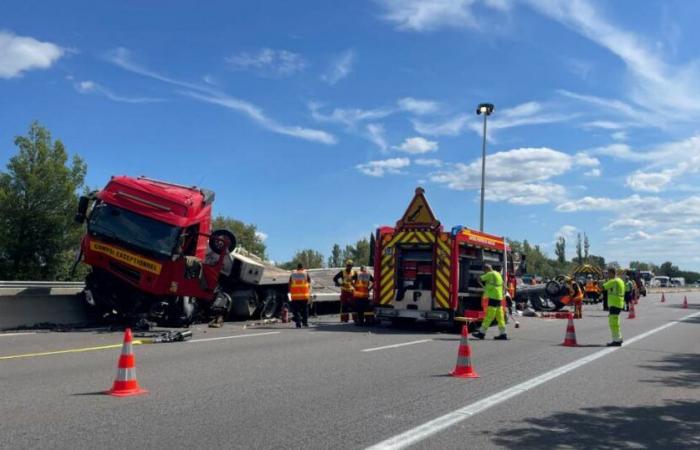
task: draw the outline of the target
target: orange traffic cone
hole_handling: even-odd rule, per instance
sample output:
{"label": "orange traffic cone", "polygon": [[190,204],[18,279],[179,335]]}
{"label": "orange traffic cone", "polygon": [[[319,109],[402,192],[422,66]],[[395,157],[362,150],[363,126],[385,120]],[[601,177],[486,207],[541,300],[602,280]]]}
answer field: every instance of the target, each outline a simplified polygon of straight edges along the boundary
{"label": "orange traffic cone", "polygon": [[132,334],[131,329],[127,328],[125,331],[122,351],[118,363],[118,372],[112,388],[104,393],[114,396],[123,397],[140,395],[148,392],[140,387],[136,378],[135,369],[135,357],[133,353]]}
{"label": "orange traffic cone", "polygon": [[684,296],[683,307],[683,309],[688,309],[688,303],[687,296]]}
{"label": "orange traffic cone", "polygon": [[635,304],[632,302],[630,302],[629,312],[628,317],[628,319],[635,319],[636,317],[636,313]]}
{"label": "orange traffic cone", "polygon": [[574,323],[573,318],[573,314],[569,313],[564,343],[563,341],[562,346],[574,347],[578,346],[576,338]]}
{"label": "orange traffic cone", "polygon": [[665,303],[666,302],[665,295],[662,291],[661,303]]}
{"label": "orange traffic cone", "polygon": [[456,366],[454,370],[449,374],[455,377],[464,378],[478,378],[479,376],[473,369],[471,363],[471,350],[468,341],[468,326],[465,324],[462,329],[461,337],[458,352],[458,356]]}

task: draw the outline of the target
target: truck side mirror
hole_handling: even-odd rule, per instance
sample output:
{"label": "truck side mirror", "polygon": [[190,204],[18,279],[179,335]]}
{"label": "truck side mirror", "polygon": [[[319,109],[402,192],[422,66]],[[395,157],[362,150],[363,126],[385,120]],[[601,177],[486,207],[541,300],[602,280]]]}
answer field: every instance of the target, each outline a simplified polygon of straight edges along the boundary
{"label": "truck side mirror", "polygon": [[81,196],[79,199],[77,212],[74,217],[75,222],[82,225],[85,221],[89,204],[89,197],[85,196]]}

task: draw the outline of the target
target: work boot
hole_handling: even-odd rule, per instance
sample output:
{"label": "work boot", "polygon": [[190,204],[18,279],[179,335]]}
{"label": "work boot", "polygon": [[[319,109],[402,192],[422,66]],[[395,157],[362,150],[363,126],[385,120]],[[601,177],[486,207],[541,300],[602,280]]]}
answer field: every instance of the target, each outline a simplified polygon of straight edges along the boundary
{"label": "work boot", "polygon": [[494,340],[508,340],[507,334],[505,333],[503,333],[499,335],[494,337]]}
{"label": "work boot", "polygon": [[607,347],[618,347],[622,346],[622,341],[614,341],[606,344]]}
{"label": "work boot", "polygon": [[485,334],[483,332],[479,331],[474,331],[476,332],[471,333],[473,337],[477,338],[478,339],[482,340],[485,338]]}

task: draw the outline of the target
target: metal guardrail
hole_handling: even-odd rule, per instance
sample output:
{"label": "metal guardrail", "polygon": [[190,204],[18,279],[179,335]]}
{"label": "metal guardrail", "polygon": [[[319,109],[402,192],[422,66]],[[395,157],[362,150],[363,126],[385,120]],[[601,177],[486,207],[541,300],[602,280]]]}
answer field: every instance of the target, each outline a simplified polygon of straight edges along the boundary
{"label": "metal guardrail", "polygon": [[81,288],[84,286],[84,282],[72,282],[50,281],[0,281],[0,288]]}

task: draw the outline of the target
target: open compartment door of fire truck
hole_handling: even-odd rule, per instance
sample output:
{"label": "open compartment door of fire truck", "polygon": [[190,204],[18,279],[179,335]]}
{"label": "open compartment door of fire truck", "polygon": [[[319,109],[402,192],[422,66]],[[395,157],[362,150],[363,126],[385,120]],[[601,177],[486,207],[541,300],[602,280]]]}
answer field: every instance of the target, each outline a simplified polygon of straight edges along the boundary
{"label": "open compartment door of fire truck", "polygon": [[456,261],[457,269],[457,291],[456,295],[458,299],[457,309],[456,313],[457,317],[465,317],[471,319],[483,319],[485,308],[483,297],[483,289],[479,282],[480,277],[484,272],[484,265],[489,264],[496,270],[502,272],[504,281],[507,279],[506,254],[506,246],[503,238],[479,232],[462,227],[455,227],[452,231],[455,242],[455,252],[458,256]]}

